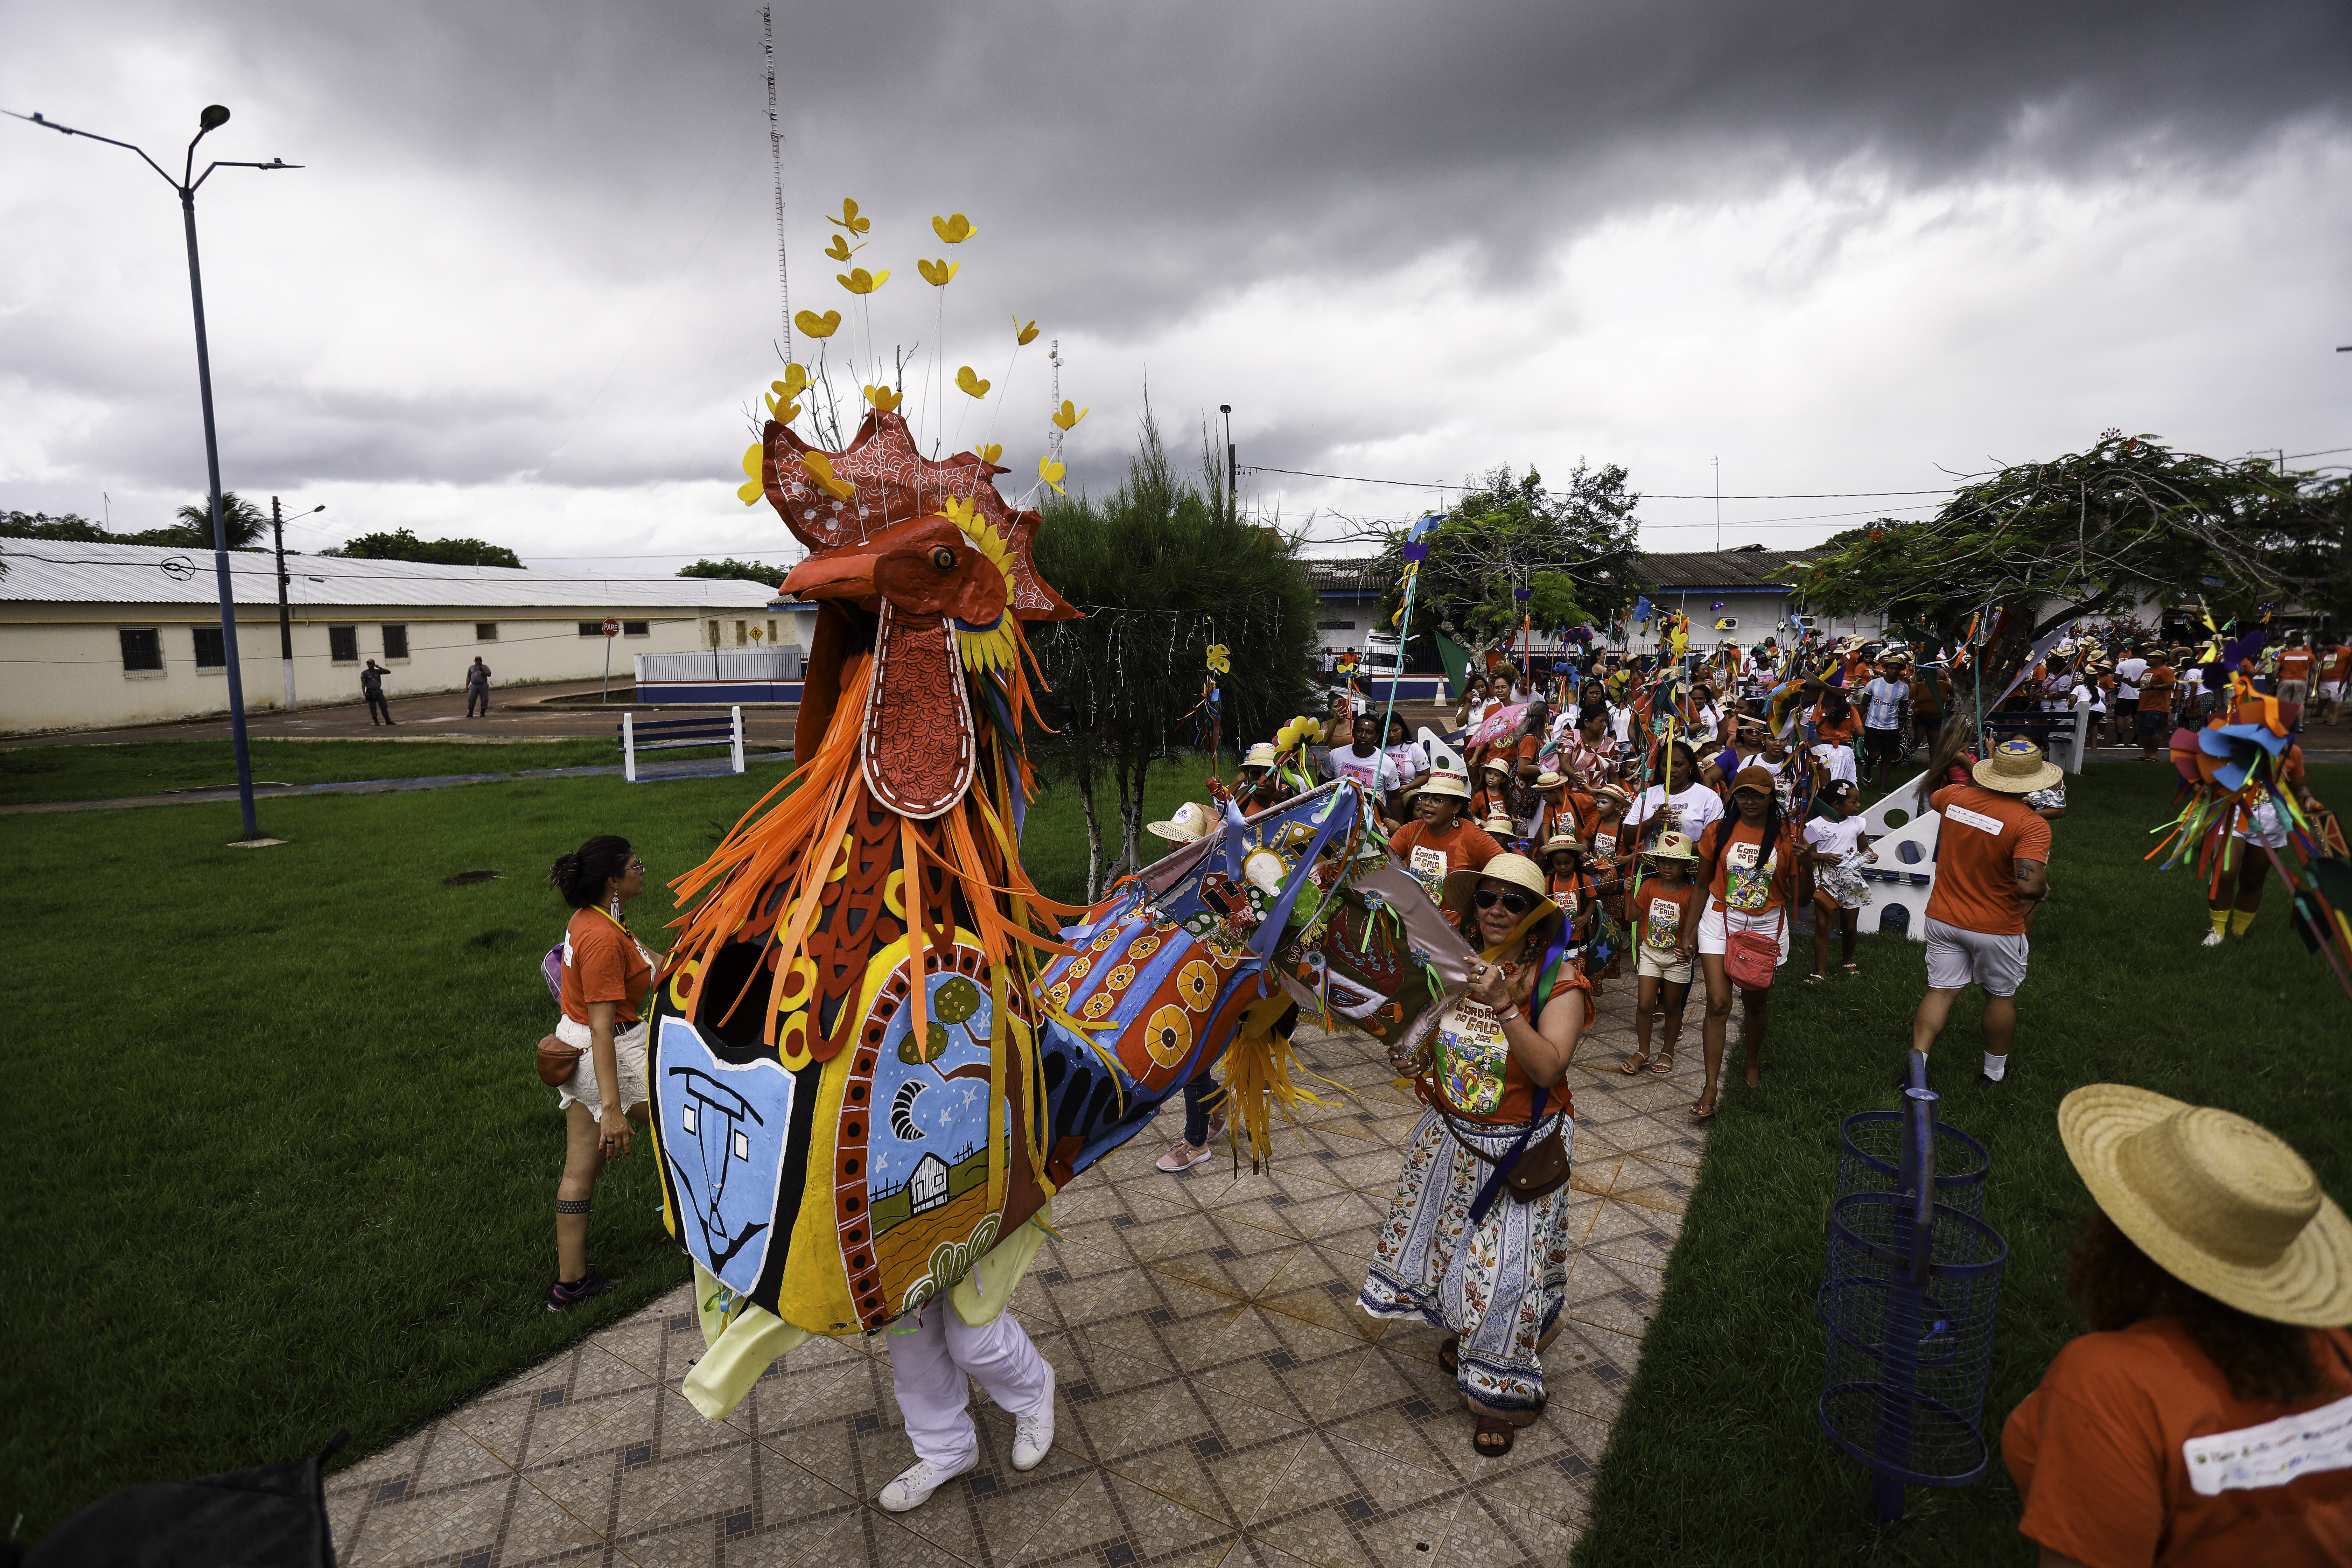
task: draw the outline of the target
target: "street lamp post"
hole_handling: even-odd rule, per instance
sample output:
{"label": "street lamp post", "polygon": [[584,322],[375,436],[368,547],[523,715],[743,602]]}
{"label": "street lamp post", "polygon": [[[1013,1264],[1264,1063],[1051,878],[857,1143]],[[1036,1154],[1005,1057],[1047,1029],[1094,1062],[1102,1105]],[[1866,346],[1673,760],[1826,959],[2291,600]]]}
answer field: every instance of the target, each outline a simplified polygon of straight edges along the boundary
{"label": "street lamp post", "polygon": [[134,152],[172,185],[181,199],[187,251],[215,557],[216,580],[244,836],[248,842],[261,837],[255,809],[248,737],[244,705],[233,586],[228,558],[194,213],[194,193],[220,166],[267,169],[299,168],[275,158],[268,162],[215,161],[199,175],[192,170],[196,143],[230,119],[230,110],[215,103],[201,110],[199,133],[188,145],[182,176],[175,180],[139,146],[47,121],[40,113],[16,117],[69,136],[79,136]]}
{"label": "street lamp post", "polygon": [[[289,600],[289,577],[286,570],[280,499],[274,494],[271,499],[283,688],[283,709],[290,710],[296,704],[297,695],[290,633],[290,613]],[[322,503],[310,510],[312,514],[326,510]]]}
{"label": "street lamp post", "polygon": [[1220,405],[1220,411],[1223,418],[1228,459],[1227,471],[1228,485],[1227,495],[1229,508],[1238,516],[1237,486],[1237,460],[1236,448],[1232,437],[1231,421],[1232,405]]}

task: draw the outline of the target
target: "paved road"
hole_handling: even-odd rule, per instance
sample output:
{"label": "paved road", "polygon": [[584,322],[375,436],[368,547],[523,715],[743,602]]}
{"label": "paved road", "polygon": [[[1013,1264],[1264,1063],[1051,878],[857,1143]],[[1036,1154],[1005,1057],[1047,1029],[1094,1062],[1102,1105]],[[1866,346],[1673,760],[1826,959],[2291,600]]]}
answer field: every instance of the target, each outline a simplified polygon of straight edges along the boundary
{"label": "paved road", "polygon": [[[265,711],[248,715],[248,734],[260,739],[352,738],[489,742],[576,737],[605,738],[616,735],[623,703],[615,702],[610,710],[547,705],[551,699],[575,698],[593,702],[602,683],[593,680],[551,684],[493,693],[489,715],[468,720],[462,692],[392,699],[391,710],[396,724],[389,729],[372,724],[364,702],[300,708],[289,712]],[[4,747],[228,738],[231,730],[226,715],[199,720],[91,731],[74,731],[11,738],[0,743]],[[744,709],[747,742],[764,747],[790,747],[797,706],[751,706]],[[709,710],[669,710],[673,716]]]}

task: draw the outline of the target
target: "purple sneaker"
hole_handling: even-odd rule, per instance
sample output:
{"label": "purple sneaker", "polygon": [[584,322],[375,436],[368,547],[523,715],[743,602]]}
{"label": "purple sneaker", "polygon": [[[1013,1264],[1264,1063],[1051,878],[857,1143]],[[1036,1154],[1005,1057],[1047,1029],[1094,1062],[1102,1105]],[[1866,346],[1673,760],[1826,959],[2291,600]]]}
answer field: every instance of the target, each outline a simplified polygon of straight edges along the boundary
{"label": "purple sneaker", "polygon": [[546,1309],[551,1312],[560,1312],[572,1306],[608,1292],[614,1288],[614,1281],[601,1276],[591,1267],[580,1280],[569,1283],[560,1281],[551,1288]]}

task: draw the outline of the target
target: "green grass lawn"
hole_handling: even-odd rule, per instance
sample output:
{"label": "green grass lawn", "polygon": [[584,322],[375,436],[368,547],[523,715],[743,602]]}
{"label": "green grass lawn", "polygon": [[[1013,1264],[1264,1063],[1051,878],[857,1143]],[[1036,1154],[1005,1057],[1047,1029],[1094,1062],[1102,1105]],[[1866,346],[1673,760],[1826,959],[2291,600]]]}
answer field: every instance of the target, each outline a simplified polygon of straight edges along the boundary
{"label": "green grass lawn", "polygon": [[[652,1213],[658,1197],[645,1144],[599,1185],[591,1257],[626,1283],[613,1297],[558,1317],[541,1310],[553,1270],[551,1201],[563,1154],[562,1123],[530,1056],[556,1017],[537,965],[566,919],[543,874],[556,855],[597,832],[626,835],[654,872],[631,922],[665,946],[668,879],[697,864],[780,770],[628,786],[614,777],[568,778],[386,795],[294,797],[264,803],[263,824],[284,846],[239,851],[235,805],[205,804],[0,818],[0,842],[20,882],[13,956],[21,975],[73,991],[48,1013],[24,1003],[0,1015],[0,1050],[18,1107],[0,1266],[10,1373],[0,1444],[0,1521],[22,1514],[31,1539],[92,1498],[133,1481],[209,1473],[315,1451],[338,1425],[352,1429],[352,1458],[381,1446],[688,1278]],[[523,765],[528,748],[359,742],[264,743],[263,777],[350,765],[356,778]],[[1087,853],[1076,791],[1066,785],[1040,801],[1029,817],[1028,862],[1050,895],[1079,897]],[[47,777],[150,791],[189,743],[0,752],[69,760]],[[1197,762],[1154,771],[1150,816],[1164,818],[1203,772]],[[453,889],[443,878],[488,868],[505,879]],[[217,759],[164,777],[214,783]]]}
{"label": "green grass lawn", "polygon": [[[1777,986],[1763,1089],[1728,1089],[1634,1382],[1601,1468],[1591,1531],[1574,1557],[1577,1564],[2030,1563],[2033,1552],[2015,1529],[2021,1505],[1998,1455],[1998,1427],[2080,1325],[2062,1289],[2072,1229],[2091,1205],[2056,1137],[2055,1107],[2068,1090],[2088,1081],[2121,1081],[2248,1115],[2294,1143],[2339,1201],[2352,1199],[2352,1132],[2342,1115],[2344,1074],[2352,1056],[2352,1002],[2291,931],[2276,881],[2248,940],[2208,952],[2201,889],[2190,872],[2158,873],[2141,860],[2173,790],[2171,768],[2102,763],[2070,783],[2070,815],[2053,827],[2052,898],[2038,924],[2030,976],[2021,994],[2012,1082],[1984,1089],[1976,993],[1957,1007],[1933,1059],[1941,1118],[1988,1145],[1992,1162],[1985,1215],[2010,1244],[1985,1418],[1995,1453],[1986,1478],[1960,1491],[1912,1489],[1906,1519],[1884,1531],[1867,1522],[1867,1472],[1835,1450],[1815,1419],[1824,1352],[1812,1298],[1823,1260],[1842,1117],[1858,1110],[1890,1109],[1912,1012],[1926,984],[1921,947],[1901,939],[1864,938],[1860,978]],[[2352,800],[2352,768],[2314,766],[2311,782],[2322,799]],[[1809,938],[1797,937],[1794,960],[1810,960]],[[1811,967],[1791,960],[1786,982]]]}
{"label": "green grass lawn", "polygon": [[[398,742],[368,740],[285,741],[256,738],[249,746],[255,780],[297,784],[414,778],[620,763],[617,743],[608,739],[577,738],[498,742]],[[232,744],[225,739],[87,745],[26,746],[0,751],[0,805],[134,797],[181,790],[236,787]],[[725,747],[654,752],[657,763],[725,753]]]}

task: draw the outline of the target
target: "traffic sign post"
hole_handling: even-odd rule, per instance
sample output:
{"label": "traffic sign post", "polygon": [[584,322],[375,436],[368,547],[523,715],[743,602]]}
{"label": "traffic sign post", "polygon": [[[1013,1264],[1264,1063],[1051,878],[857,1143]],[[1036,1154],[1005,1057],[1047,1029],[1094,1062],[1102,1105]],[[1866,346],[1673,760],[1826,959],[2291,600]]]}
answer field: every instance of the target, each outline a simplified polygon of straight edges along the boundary
{"label": "traffic sign post", "polygon": [[603,704],[609,704],[610,664],[612,639],[620,635],[622,627],[619,619],[608,616],[603,622],[602,632],[605,641],[605,651]]}

